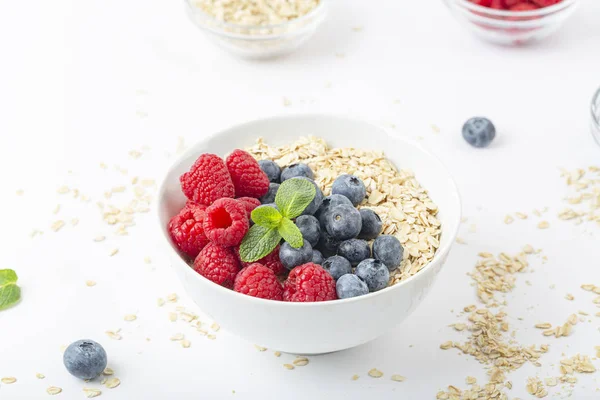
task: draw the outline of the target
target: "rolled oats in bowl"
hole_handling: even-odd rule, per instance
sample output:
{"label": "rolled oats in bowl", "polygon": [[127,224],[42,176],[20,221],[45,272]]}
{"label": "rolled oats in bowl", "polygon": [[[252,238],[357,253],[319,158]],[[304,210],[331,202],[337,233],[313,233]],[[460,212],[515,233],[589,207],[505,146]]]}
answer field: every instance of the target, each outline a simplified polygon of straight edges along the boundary
{"label": "rolled oats in bowl", "polygon": [[383,234],[396,236],[404,249],[404,257],[399,267],[390,276],[389,285],[393,285],[415,274],[425,267],[433,258],[438,247],[441,233],[441,224],[437,217],[438,209],[429,196],[427,190],[420,185],[412,171],[405,169],[399,169],[379,151],[371,151],[354,148],[330,148],[323,138],[309,136],[301,138],[294,143],[282,146],[270,146],[260,138],[255,145],[246,150],[259,160],[266,159],[272,160],[282,167],[300,162],[308,164],[314,172],[314,180],[326,196],[330,194],[333,182],[340,174],[353,174],[363,180],[367,190],[367,197],[357,208],[369,208],[379,214],[383,223]]}
{"label": "rolled oats in bowl", "polygon": [[236,55],[247,58],[270,58],[290,53],[307,40],[315,31],[326,15],[325,0],[186,0],[189,18],[201,29],[219,46]]}

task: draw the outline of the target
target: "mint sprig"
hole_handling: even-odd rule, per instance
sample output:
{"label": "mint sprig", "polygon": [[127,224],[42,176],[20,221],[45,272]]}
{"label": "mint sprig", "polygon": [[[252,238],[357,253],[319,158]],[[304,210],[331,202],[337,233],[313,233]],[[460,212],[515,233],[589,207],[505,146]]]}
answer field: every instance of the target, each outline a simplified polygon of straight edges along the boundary
{"label": "mint sprig", "polygon": [[294,248],[301,248],[304,243],[301,232],[292,220],[302,214],[315,197],[316,190],[313,184],[305,179],[294,178],[284,181],[279,187],[275,200],[278,210],[273,207],[260,207],[252,211],[251,217],[255,224],[249,229],[240,246],[240,257],[245,262],[254,262],[264,257],[272,252],[280,242],[282,238]]}
{"label": "mint sprig", "polygon": [[3,310],[15,304],[20,300],[21,294],[20,288],[16,284],[18,278],[16,272],[10,269],[4,269],[0,271],[0,310]]}

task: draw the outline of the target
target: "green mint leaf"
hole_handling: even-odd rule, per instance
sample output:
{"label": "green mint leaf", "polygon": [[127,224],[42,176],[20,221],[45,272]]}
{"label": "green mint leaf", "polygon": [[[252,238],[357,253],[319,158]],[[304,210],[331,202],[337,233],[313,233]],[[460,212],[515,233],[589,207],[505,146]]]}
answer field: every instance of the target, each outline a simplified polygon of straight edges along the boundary
{"label": "green mint leaf", "polygon": [[303,246],[304,240],[302,234],[297,226],[289,219],[285,217],[281,219],[280,224],[278,228],[279,233],[283,238],[287,242],[294,248],[299,248]]}
{"label": "green mint leaf", "polygon": [[281,239],[281,236],[276,228],[269,228],[256,224],[250,228],[240,245],[240,256],[243,262],[254,262],[264,257],[273,251],[279,243]]}
{"label": "green mint leaf", "polygon": [[278,226],[280,221],[282,217],[278,210],[274,208],[269,206],[255,208],[251,213],[251,217],[254,222],[259,225],[269,228],[274,228]]}
{"label": "green mint leaf", "polygon": [[8,284],[12,284],[16,283],[18,278],[17,275],[14,270],[8,269],[2,269],[4,270],[0,270],[0,286],[3,286]]}
{"label": "green mint leaf", "polygon": [[0,310],[3,310],[13,305],[19,301],[21,296],[20,288],[16,284],[18,278],[16,274],[13,270],[5,269],[0,271]]}
{"label": "green mint leaf", "polygon": [[292,219],[300,215],[312,201],[317,193],[315,187],[309,180],[298,178],[292,178],[283,182],[280,186],[276,195],[275,202],[283,216]]}

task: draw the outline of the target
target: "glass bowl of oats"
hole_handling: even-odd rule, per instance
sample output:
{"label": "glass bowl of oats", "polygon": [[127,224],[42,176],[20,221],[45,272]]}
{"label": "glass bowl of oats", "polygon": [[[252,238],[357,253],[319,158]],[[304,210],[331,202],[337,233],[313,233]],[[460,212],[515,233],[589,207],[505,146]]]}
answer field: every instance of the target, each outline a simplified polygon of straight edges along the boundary
{"label": "glass bowl of oats", "polygon": [[291,53],[310,38],[326,17],[328,0],[264,0],[259,2],[250,0],[185,0],[185,7],[190,20],[204,32],[215,43],[220,47],[233,54],[244,58],[259,59],[273,58]]}
{"label": "glass bowl of oats", "polygon": [[592,135],[600,146],[600,87],[594,95],[592,99],[591,108],[591,125]]}
{"label": "glass bowl of oats", "polygon": [[[414,142],[392,135],[378,126],[351,118],[314,114],[261,119],[236,126],[206,137],[178,158],[162,180],[158,197],[157,217],[162,238],[161,245],[191,299],[223,328],[255,344],[275,350],[298,354],[317,354],[347,349],[370,341],[394,328],[410,315],[429,293],[455,241],[460,223],[461,205],[457,188],[446,167],[435,157]],[[342,172],[353,173],[364,181],[368,193],[363,205],[374,210],[382,217],[384,233],[397,236],[405,250],[401,265],[392,275],[387,287],[359,297],[319,302],[302,303],[268,300],[241,294],[212,282],[195,271],[180,254],[171,239],[167,226],[168,222],[186,203],[179,179],[202,153],[225,155],[236,148],[245,149],[257,159],[270,159],[282,166],[304,161],[314,172],[315,182],[326,195],[330,194],[333,180]]]}

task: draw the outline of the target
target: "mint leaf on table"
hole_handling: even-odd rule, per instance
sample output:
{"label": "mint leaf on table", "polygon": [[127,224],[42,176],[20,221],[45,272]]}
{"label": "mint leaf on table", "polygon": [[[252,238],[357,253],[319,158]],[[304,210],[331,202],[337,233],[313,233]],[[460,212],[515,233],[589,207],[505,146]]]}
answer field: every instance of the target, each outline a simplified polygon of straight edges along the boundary
{"label": "mint leaf on table", "polygon": [[281,219],[280,224],[278,229],[279,233],[283,238],[287,242],[294,248],[299,248],[303,246],[303,237],[301,232],[297,226],[289,219],[285,217]]}
{"label": "mint leaf on table", "polygon": [[254,262],[264,257],[272,252],[282,239],[276,227],[269,228],[256,224],[250,228],[240,245],[240,258],[245,262]]}
{"label": "mint leaf on table", "polygon": [[255,223],[264,227],[270,228],[274,228],[278,226],[282,218],[282,216],[278,210],[272,207],[266,206],[264,207],[255,208],[251,213],[251,218]]}
{"label": "mint leaf on table", "polygon": [[308,179],[292,178],[283,182],[280,186],[276,195],[275,202],[281,213],[285,217],[292,219],[300,215],[312,201],[316,194],[316,190],[313,184]]}
{"label": "mint leaf on table", "polygon": [[0,271],[0,310],[3,310],[15,304],[20,300],[21,294],[20,288],[16,284],[18,278],[16,272],[10,269],[4,269]]}

